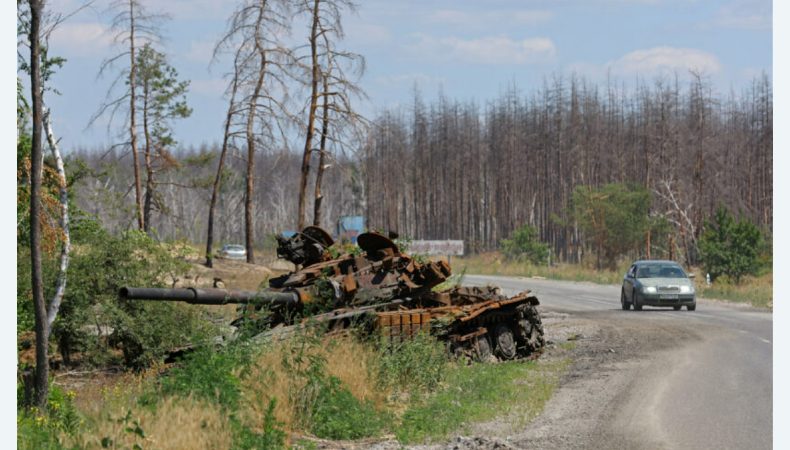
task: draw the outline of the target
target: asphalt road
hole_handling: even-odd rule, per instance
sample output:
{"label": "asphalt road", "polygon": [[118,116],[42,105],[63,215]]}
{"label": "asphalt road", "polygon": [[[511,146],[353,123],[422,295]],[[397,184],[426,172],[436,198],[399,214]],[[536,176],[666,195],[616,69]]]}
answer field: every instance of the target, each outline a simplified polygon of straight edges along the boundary
{"label": "asphalt road", "polygon": [[573,322],[583,327],[589,339],[579,341],[579,362],[562,384],[541,417],[513,441],[525,448],[772,449],[772,314],[748,307],[698,299],[697,312],[645,307],[641,312],[620,310],[619,287],[522,278],[466,275],[464,284],[476,285],[495,284],[509,294],[528,289],[536,293],[541,303],[540,310],[544,315],[562,318],[562,322],[543,319],[549,336],[551,327]]}

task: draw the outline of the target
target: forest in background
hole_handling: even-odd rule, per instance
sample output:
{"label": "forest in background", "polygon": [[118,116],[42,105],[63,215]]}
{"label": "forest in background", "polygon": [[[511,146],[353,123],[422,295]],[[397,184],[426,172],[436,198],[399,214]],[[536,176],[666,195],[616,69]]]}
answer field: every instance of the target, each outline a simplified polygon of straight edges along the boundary
{"label": "forest in background", "polygon": [[[652,194],[650,216],[666,218],[671,236],[653,236],[654,252],[666,255],[670,244],[689,262],[696,262],[696,242],[706,221],[721,204],[759,226],[770,238],[772,223],[772,86],[765,73],[739,92],[719,94],[705,77],[694,73],[687,80],[660,78],[628,88],[615,81],[597,85],[580,77],[555,75],[536,88],[509,87],[497,98],[482,103],[452,100],[440,94],[436,100],[426,101],[417,89],[408,106],[382,111],[369,125],[367,136],[347,153],[332,155],[323,183],[325,213],[321,225],[331,230],[340,215],[364,215],[370,228],[395,231],[412,239],[463,239],[469,252],[492,250],[524,223],[536,227],[558,261],[580,262],[585,252],[585,238],[569,209],[575,187],[620,183],[643,187]],[[208,203],[220,145],[206,145],[173,152],[178,163],[160,176],[152,224],[156,236],[164,240],[183,239],[199,244],[204,238]],[[90,169],[76,186],[78,206],[100,217],[103,224],[116,231],[134,227],[131,169],[128,156],[115,151],[82,150],[72,153]],[[301,155],[283,149],[259,154],[255,168],[255,236],[260,247],[271,234],[294,229]],[[224,171],[216,221],[217,242],[241,242],[243,238],[245,148],[240,147]],[[312,211],[312,198],[308,198],[308,211]]]}

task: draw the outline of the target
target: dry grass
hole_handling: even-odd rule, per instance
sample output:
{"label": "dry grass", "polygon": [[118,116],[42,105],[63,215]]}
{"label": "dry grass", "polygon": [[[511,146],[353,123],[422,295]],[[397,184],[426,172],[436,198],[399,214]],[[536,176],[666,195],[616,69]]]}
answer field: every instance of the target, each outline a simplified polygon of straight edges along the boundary
{"label": "dry grass", "polygon": [[773,273],[768,273],[757,277],[746,277],[742,279],[740,284],[730,283],[728,280],[720,278],[710,286],[707,286],[703,277],[698,277],[695,282],[698,293],[701,297],[739,302],[744,303],[749,303],[757,307],[773,309]]}
{"label": "dry grass", "polygon": [[[305,345],[293,340],[277,342],[259,356],[245,376],[242,388],[242,402],[241,409],[244,423],[249,425],[254,431],[260,431],[269,403],[273,399],[277,400],[274,412],[275,419],[287,430],[298,430],[297,400],[307,381],[305,377],[294,377],[294,368],[288,368],[287,364],[301,364],[303,369],[309,359],[317,357],[326,362],[324,369],[326,374],[337,377],[353,396],[362,401],[371,401],[378,408],[383,408],[387,394],[380,386],[376,377],[375,365],[377,356],[373,348],[358,341],[348,335],[341,334],[323,337],[320,345]],[[297,363],[293,357],[300,354],[303,362]]]}
{"label": "dry grass", "polygon": [[498,252],[489,252],[476,255],[456,258],[453,261],[454,272],[459,273],[464,270],[468,273],[491,275],[538,277],[561,280],[578,281],[588,281],[603,284],[615,284],[621,282],[623,275],[627,269],[627,263],[615,270],[596,270],[592,265],[580,264],[560,264],[549,266],[537,266],[527,263],[516,262],[507,260]]}
{"label": "dry grass", "polygon": [[[172,449],[202,448],[209,449],[226,449],[231,447],[232,435],[227,418],[216,405],[190,398],[168,397],[158,399],[155,408],[140,408],[139,397],[145,391],[151,379],[156,376],[160,368],[153,368],[141,374],[124,373],[120,375],[98,374],[80,382],[66,379],[57,382],[65,388],[76,393],[73,403],[85,422],[76,436],[60,435],[66,446],[91,449],[104,448],[101,441],[109,439],[113,442],[109,448],[132,448],[136,443],[143,448]],[[135,421],[145,437],[126,430],[135,427]]]}
{"label": "dry grass", "polygon": [[[155,410],[135,408],[128,404],[123,405],[106,403],[90,412],[84,411],[91,425],[83,432],[73,438],[68,444],[84,448],[103,448],[102,442],[111,439],[113,448],[132,448],[136,444],[144,448],[169,449],[229,449],[233,440],[227,419],[216,405],[190,398],[168,397],[158,401]],[[139,426],[143,436],[127,429]],[[133,411],[125,421],[129,411]]]}

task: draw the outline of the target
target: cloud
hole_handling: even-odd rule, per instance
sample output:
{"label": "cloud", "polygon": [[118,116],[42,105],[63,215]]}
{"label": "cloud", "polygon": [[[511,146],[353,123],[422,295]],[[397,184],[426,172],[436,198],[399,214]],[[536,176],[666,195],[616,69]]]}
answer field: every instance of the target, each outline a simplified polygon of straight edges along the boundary
{"label": "cloud", "polygon": [[419,86],[423,86],[436,84],[436,85],[445,83],[446,79],[442,77],[437,77],[421,73],[409,73],[405,74],[401,74],[381,76],[376,78],[374,82],[384,85],[391,85],[395,84],[404,85],[412,85],[416,83]]}
{"label": "cloud", "polygon": [[438,10],[429,16],[429,21],[449,25],[467,28],[484,28],[488,29],[492,26],[515,25],[532,25],[550,20],[553,16],[553,12],[542,10],[520,10],[516,11],[504,10],[476,11],[446,10]]}
{"label": "cloud", "polygon": [[419,34],[417,44],[411,48],[411,53],[418,53],[423,56],[435,60],[441,60],[477,64],[495,65],[504,64],[524,64],[545,62],[553,59],[556,55],[556,49],[554,44],[549,38],[529,38],[521,40],[515,40],[505,36],[487,37],[475,39],[465,39],[454,37],[444,37],[440,38]]}
{"label": "cloud", "polygon": [[63,23],[54,30],[50,41],[53,48],[67,57],[72,56],[83,56],[106,55],[108,50],[113,44],[113,36],[105,25],[97,22],[85,22],[81,23]]}
{"label": "cloud", "polygon": [[772,27],[772,6],[770,0],[737,0],[722,6],[717,12],[712,22],[713,25],[725,28],[755,30],[770,30]]}
{"label": "cloud", "polygon": [[717,73],[722,69],[718,58],[712,54],[700,50],[687,48],[677,48],[663,46],[633,51],[614,61],[608,63],[607,67],[616,75],[657,75],[670,72],[694,70],[709,74]]}

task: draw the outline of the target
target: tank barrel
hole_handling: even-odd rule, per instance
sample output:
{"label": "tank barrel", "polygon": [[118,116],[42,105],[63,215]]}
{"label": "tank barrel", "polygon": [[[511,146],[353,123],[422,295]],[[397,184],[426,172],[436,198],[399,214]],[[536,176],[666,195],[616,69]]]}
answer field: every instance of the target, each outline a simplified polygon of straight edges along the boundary
{"label": "tank barrel", "polygon": [[123,299],[134,300],[181,301],[193,304],[218,305],[229,304],[269,304],[296,305],[300,303],[298,292],[288,291],[283,292],[275,291],[245,291],[218,289],[180,288],[176,289],[160,288],[148,288],[122,287],[119,291],[119,297]]}

